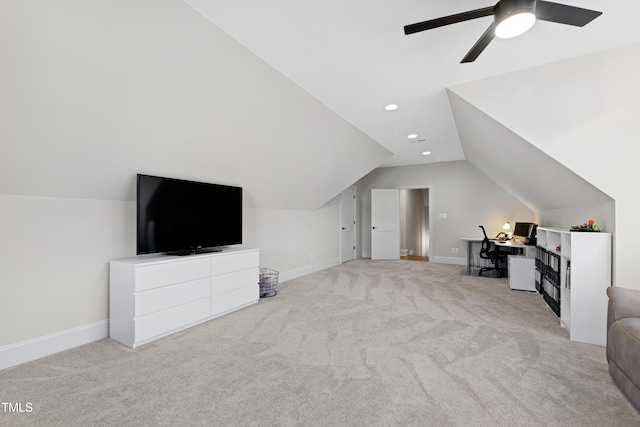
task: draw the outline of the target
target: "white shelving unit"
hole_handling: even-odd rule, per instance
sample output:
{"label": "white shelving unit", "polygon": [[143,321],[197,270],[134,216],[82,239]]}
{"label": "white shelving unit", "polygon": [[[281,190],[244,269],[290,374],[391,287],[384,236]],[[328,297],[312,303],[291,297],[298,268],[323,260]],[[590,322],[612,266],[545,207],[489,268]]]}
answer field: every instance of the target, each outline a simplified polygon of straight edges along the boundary
{"label": "white shelving unit", "polygon": [[[567,329],[573,341],[602,345],[606,344],[607,303],[606,288],[611,286],[612,275],[611,264],[611,233],[599,232],[574,232],[564,229],[538,227],[538,252],[543,251],[549,265],[540,267],[541,259],[539,254],[536,269],[536,279],[541,284],[542,290],[547,289],[551,292],[559,292],[558,294],[545,297],[551,307],[555,301],[559,299],[559,315],[561,326]],[[553,286],[553,282],[557,282],[558,287]],[[554,270],[560,274],[555,277]],[[545,267],[549,273],[544,273]]]}
{"label": "white shelving unit", "polygon": [[234,248],[219,252],[187,256],[172,256],[164,255],[144,256],[110,261],[110,327],[109,336],[116,341],[133,348],[255,303],[259,302],[259,249]]}

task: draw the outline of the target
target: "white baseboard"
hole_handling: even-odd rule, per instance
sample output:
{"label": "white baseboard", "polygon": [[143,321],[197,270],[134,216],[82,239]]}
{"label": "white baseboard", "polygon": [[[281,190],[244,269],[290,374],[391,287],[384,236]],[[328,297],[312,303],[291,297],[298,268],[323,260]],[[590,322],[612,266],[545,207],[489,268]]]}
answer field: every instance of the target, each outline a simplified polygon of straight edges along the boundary
{"label": "white baseboard", "polygon": [[109,333],[109,320],[104,320],[91,324],[85,325],[36,338],[0,347],[0,370],[24,363],[90,343],[108,337]]}
{"label": "white baseboard", "polygon": [[[468,263],[467,262],[466,258],[452,257],[434,257],[429,257],[429,261],[435,263],[449,264],[460,265],[465,265]],[[370,260],[370,254],[368,253],[365,254],[363,251],[363,258],[369,258]],[[369,256],[364,256],[367,255]]]}
{"label": "white baseboard", "polygon": [[280,283],[300,277],[320,271],[334,266],[340,265],[340,259],[333,259],[320,263],[307,266],[297,269],[279,273],[279,277],[278,282]]}
{"label": "white baseboard", "polygon": [[461,265],[465,265],[468,263],[467,262],[466,258],[452,257],[432,257],[429,262],[447,264]]}

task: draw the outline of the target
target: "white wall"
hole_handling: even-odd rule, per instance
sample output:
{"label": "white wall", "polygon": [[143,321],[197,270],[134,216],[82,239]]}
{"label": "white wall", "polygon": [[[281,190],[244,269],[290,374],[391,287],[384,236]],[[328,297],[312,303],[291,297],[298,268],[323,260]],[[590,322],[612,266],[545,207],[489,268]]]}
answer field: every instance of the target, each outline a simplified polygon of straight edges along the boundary
{"label": "white wall", "polygon": [[130,254],[135,253],[135,204],[131,202],[103,200],[11,195],[0,195],[0,305],[0,347],[5,345],[108,319],[108,260]]}
{"label": "white wall", "polygon": [[569,228],[573,225],[579,225],[592,219],[603,229],[616,235],[615,216],[615,201],[599,204],[577,205],[564,208],[545,211],[540,213],[540,219],[541,223],[551,227]]}
{"label": "white wall", "polygon": [[0,4],[0,239],[0,360],[4,349],[88,325],[106,324],[108,313],[108,260],[135,255],[135,176],[137,172],[241,186],[245,189],[245,243],[261,248],[262,265],[281,271],[286,278],[336,263],[339,244],[337,195],[388,157],[390,153],[210,23],[181,0],[98,1],[84,2],[72,1],[7,0]]}
{"label": "white wall", "polygon": [[245,209],[245,222],[253,222],[253,226],[246,229],[249,235],[245,243],[250,246],[260,247],[261,251],[260,266],[274,269],[283,273],[280,280],[290,278],[294,275],[301,275],[308,271],[320,269],[339,263],[340,211],[340,200],[338,196],[317,210]]}
{"label": "white wall", "polygon": [[[496,235],[506,221],[534,221],[535,213],[491,180],[468,162],[460,161],[423,165],[383,168],[375,169],[357,183],[361,206],[358,210],[361,214],[360,245],[363,257],[370,257],[371,243],[370,238],[371,216],[371,189],[422,187],[429,188],[432,203],[429,207],[431,235],[430,244],[433,262],[457,263],[461,264],[466,262],[465,253],[466,247],[460,239],[462,237],[483,237],[478,225],[484,225],[489,235]],[[458,248],[458,253],[452,253],[452,248]],[[441,213],[446,215],[446,219],[439,218]]]}

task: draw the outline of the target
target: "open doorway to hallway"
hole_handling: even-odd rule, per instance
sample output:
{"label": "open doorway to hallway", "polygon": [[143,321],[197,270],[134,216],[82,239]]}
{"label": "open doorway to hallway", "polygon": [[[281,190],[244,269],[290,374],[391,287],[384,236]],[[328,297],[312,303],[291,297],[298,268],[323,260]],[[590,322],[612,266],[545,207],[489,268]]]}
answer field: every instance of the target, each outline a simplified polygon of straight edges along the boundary
{"label": "open doorway to hallway", "polygon": [[400,258],[405,260],[422,261],[429,261],[430,238],[429,209],[429,188],[421,188],[419,189],[400,189]]}

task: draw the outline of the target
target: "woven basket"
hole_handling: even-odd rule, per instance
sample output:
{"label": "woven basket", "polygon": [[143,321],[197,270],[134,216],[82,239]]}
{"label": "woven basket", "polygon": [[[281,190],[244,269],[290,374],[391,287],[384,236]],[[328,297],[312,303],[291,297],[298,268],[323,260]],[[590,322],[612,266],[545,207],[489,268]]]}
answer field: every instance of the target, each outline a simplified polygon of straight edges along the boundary
{"label": "woven basket", "polygon": [[277,294],[277,288],[279,276],[279,272],[271,269],[265,268],[259,268],[259,278],[260,296],[261,298],[272,297]]}

